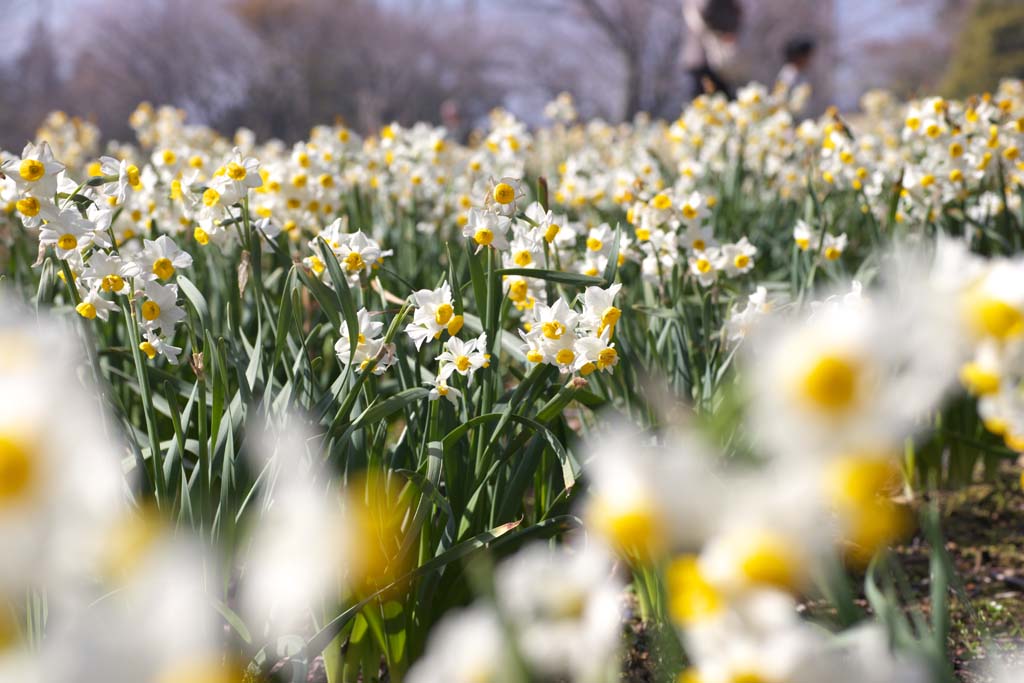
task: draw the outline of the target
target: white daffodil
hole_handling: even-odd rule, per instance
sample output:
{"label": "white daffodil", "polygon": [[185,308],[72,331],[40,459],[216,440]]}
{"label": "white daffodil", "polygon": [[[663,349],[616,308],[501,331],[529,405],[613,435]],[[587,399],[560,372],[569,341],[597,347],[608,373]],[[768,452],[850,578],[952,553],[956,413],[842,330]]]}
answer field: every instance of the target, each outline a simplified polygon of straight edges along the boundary
{"label": "white daffodil", "polygon": [[313,434],[298,414],[287,414],[280,423],[267,421],[261,428],[251,429],[249,437],[255,447],[246,450],[257,470],[269,472],[256,503],[260,508],[259,523],[253,529],[244,553],[245,571],[239,586],[239,602],[246,620],[262,633],[264,629],[275,638],[307,628],[309,613],[326,598],[335,597],[346,585],[343,574],[350,531],[339,508],[337,494],[324,484],[329,480],[322,461],[312,447]]}
{"label": "white daffodil", "polygon": [[454,336],[461,330],[463,323],[463,316],[455,314],[450,286],[446,281],[436,290],[419,290],[412,295],[415,308],[412,322],[406,326],[405,331],[413,341],[418,350],[426,340],[439,338],[443,331],[447,331],[449,335]]}
{"label": "white daffodil", "polygon": [[467,384],[471,382],[474,374],[478,369],[489,366],[490,356],[486,351],[487,347],[487,340],[486,333],[482,333],[479,337],[466,342],[456,337],[452,337],[446,341],[443,352],[435,359],[440,363],[438,377],[446,381],[452,374],[457,373],[467,378]]}
{"label": "white daffodil", "polygon": [[803,680],[799,675],[804,668],[812,665],[825,646],[825,632],[803,620],[797,614],[795,600],[783,593],[765,590],[751,593],[731,603],[721,612],[686,629],[683,636],[694,668],[689,675],[707,683],[729,683],[739,680],[778,681]]}
{"label": "white daffodil", "polygon": [[847,244],[847,237],[846,233],[842,233],[838,236],[826,233],[824,236],[822,248],[822,254],[825,259],[829,261],[836,261],[842,256]]}
{"label": "white daffodil", "polygon": [[20,192],[27,193],[39,199],[52,199],[56,191],[57,185],[57,177],[66,167],[55,159],[48,142],[44,141],[38,144],[28,143],[23,150],[20,158],[13,158],[0,165],[0,170],[13,180]]}
{"label": "white daffodil", "polygon": [[757,248],[748,242],[747,237],[742,237],[737,243],[722,245],[719,255],[718,268],[731,276],[735,276],[749,272],[754,266],[754,257],[757,253]]}
{"label": "white daffodil", "polygon": [[448,385],[447,381],[439,376],[436,376],[428,395],[429,400],[434,401],[438,400],[443,397],[456,406],[458,405],[458,400],[463,394],[457,389]]}
{"label": "white daffodil", "polygon": [[818,239],[815,232],[811,228],[804,220],[799,219],[793,229],[793,238],[795,245],[802,251],[806,251],[817,248]]}
{"label": "white daffodil", "polygon": [[509,252],[503,255],[503,267],[508,268],[529,268],[544,267],[544,257],[542,245],[536,241],[527,232],[523,231],[519,234],[515,235],[509,244]]}
{"label": "white daffodil", "polygon": [[542,240],[548,243],[554,241],[561,229],[561,225],[551,210],[545,211],[539,202],[533,202],[525,209],[524,214],[535,225],[531,225],[530,234],[534,240],[538,242]]}
{"label": "white daffodil", "polygon": [[[875,449],[906,438],[924,413],[934,407],[956,376],[963,354],[963,343],[956,313],[919,280],[916,289],[896,285],[873,299],[840,300],[818,307],[806,321],[777,319],[751,337],[749,361],[755,384],[753,415],[762,442],[775,454],[839,454]],[[941,346],[932,342],[943,339]]]}
{"label": "white daffodil", "polygon": [[724,330],[727,340],[731,343],[739,343],[761,319],[772,311],[773,305],[768,300],[767,289],[762,286],[758,286],[754,293],[750,294],[743,309],[734,308],[726,322]]}
{"label": "white daffodil", "polygon": [[0,295],[0,383],[0,510],[0,551],[6,559],[0,565],[0,600],[12,600],[29,589],[46,587],[51,606],[68,600],[67,589],[93,579],[89,576],[99,560],[103,541],[123,509],[125,480],[119,463],[124,450],[115,432],[109,432],[96,398],[99,392],[75,375],[80,363],[70,330],[54,321],[43,310],[30,315]]}
{"label": "white daffodil", "polygon": [[158,354],[165,357],[170,364],[177,364],[179,356],[182,350],[180,347],[173,346],[167,339],[158,335],[150,330],[146,330],[144,339],[139,345],[140,350],[146,355],[149,360],[154,360]]}
{"label": "white daffodil", "polygon": [[353,349],[348,325],[343,323],[340,328],[340,337],[335,346],[335,352],[343,366],[353,363],[358,371],[362,371],[383,349],[383,337],[380,336],[383,329],[383,323],[375,320],[365,308],[361,308],[357,313],[357,338]]}
{"label": "white daffodil", "polygon": [[357,285],[361,275],[369,275],[374,267],[380,260],[383,255],[379,245],[373,240],[369,238],[361,231],[350,234],[344,235],[334,252],[350,284]]}
{"label": "white daffodil", "polygon": [[526,196],[520,180],[507,176],[495,181],[492,178],[484,204],[486,208],[508,217],[514,216],[517,211],[517,202]]}
{"label": "white daffodil", "polygon": [[563,298],[558,298],[553,306],[538,304],[533,308],[530,335],[536,337],[540,344],[545,357],[553,364],[558,365],[563,372],[571,372],[576,360],[575,344],[577,336],[576,331],[579,314],[572,310]]}
{"label": "white daffodil", "polygon": [[596,227],[590,229],[586,241],[586,245],[587,251],[596,254],[608,255],[612,249],[615,233],[613,229],[606,223],[602,223]]}
{"label": "white daffodil", "polygon": [[695,252],[688,257],[689,271],[703,287],[708,287],[716,281],[719,272],[718,267],[722,261],[721,253],[715,247],[708,250]]}
{"label": "white daffodil", "polygon": [[606,551],[592,544],[586,547],[559,546],[555,549],[537,543],[526,547],[499,565],[495,573],[496,596],[503,613],[509,621],[513,637],[530,670],[540,677],[586,682],[604,680],[614,667],[620,636],[622,582],[613,575],[611,557]]}
{"label": "white daffodil", "polygon": [[97,233],[95,224],[80,215],[76,209],[61,209],[56,213],[45,217],[47,222],[43,224],[39,232],[39,243],[44,246],[53,246],[59,258],[67,258],[72,253],[83,249],[94,243],[103,246],[110,246],[108,238],[102,233]]}
{"label": "white daffodil", "polygon": [[236,201],[246,196],[248,191],[262,186],[263,180],[260,171],[260,162],[252,157],[243,157],[239,147],[234,147],[231,159],[223,168],[225,177],[230,181],[230,185],[226,188],[226,193]]}
{"label": "white daffodil", "polygon": [[408,672],[406,679],[409,683],[515,683],[521,679],[515,659],[507,643],[507,639],[498,616],[492,607],[477,605],[448,613],[432,631],[428,640],[425,653]]}
{"label": "white daffodil", "polygon": [[678,207],[679,213],[684,223],[688,229],[699,225],[710,213],[709,209],[705,200],[699,192],[693,191]]}
{"label": "white daffodil", "polygon": [[186,317],[186,313],[177,303],[178,290],[176,285],[161,285],[155,281],[147,281],[144,288],[145,300],[141,305],[140,312],[143,322],[143,326],[146,330],[165,334],[173,334],[174,326]]}
{"label": "white daffodil", "polygon": [[118,305],[112,301],[105,299],[101,294],[101,282],[94,282],[90,287],[79,287],[79,291],[81,300],[75,307],[76,312],[85,319],[92,320],[98,318],[104,321],[108,319],[110,312],[118,310]]}
{"label": "white daffodil", "polygon": [[576,340],[574,346],[575,359],[574,369],[585,376],[596,370],[609,371],[618,364],[619,357],[613,343],[607,341],[611,330],[607,330],[601,335],[586,335]]}
{"label": "white daffodil", "polygon": [[114,194],[118,205],[124,204],[129,193],[143,190],[143,185],[141,177],[141,172],[138,166],[126,159],[119,160],[108,156],[100,157],[101,169],[103,174],[117,176]]}
{"label": "white daffodil", "polygon": [[699,252],[704,251],[712,247],[716,247],[718,243],[714,238],[713,234],[710,227],[704,227],[694,224],[688,225],[685,232],[680,238],[680,243],[688,250],[692,252]]}
{"label": "white daffodil", "polygon": [[582,313],[579,318],[579,326],[582,331],[601,336],[607,329],[609,338],[613,337],[615,328],[623,312],[615,304],[615,299],[622,288],[622,283],[603,288],[592,286],[586,288],[584,292]]}
{"label": "white daffodil", "polygon": [[192,256],[178,246],[168,235],[162,235],[153,241],[145,239],[143,249],[137,258],[141,277],[146,280],[157,279],[164,281],[170,280],[178,268],[186,268],[192,265]]}
{"label": "white daffodil", "polygon": [[101,251],[95,251],[90,257],[87,267],[80,273],[80,279],[87,284],[98,283],[103,292],[118,294],[127,294],[129,290],[127,286],[128,282],[139,274],[139,267],[134,261],[126,260],[115,254],[108,254]]}
{"label": "white daffodil", "polygon": [[45,197],[39,198],[32,195],[23,195],[18,198],[15,203],[15,207],[25,228],[36,229],[40,227],[48,215],[55,215],[59,212],[57,206],[49,199]]}
{"label": "white daffodil", "polygon": [[474,208],[469,210],[467,223],[463,229],[463,236],[474,241],[477,245],[477,252],[486,247],[491,247],[498,250],[504,250],[508,248],[507,232],[510,225],[510,220],[507,216],[503,216],[491,211]]}

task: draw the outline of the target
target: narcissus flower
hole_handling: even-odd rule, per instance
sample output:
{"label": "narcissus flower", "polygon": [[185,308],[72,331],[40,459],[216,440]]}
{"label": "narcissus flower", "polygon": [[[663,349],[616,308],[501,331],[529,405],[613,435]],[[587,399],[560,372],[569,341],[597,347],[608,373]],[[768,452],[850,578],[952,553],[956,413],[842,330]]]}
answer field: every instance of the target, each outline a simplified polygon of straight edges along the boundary
{"label": "narcissus flower", "polygon": [[450,286],[446,281],[436,290],[419,290],[412,295],[415,308],[412,322],[406,326],[405,331],[413,341],[418,350],[426,340],[439,338],[443,332],[447,331],[449,335],[454,336],[461,330],[463,323],[463,317],[455,313]]}
{"label": "narcissus flower", "polygon": [[508,248],[507,232],[510,225],[510,218],[490,211],[473,208],[469,211],[467,223],[463,229],[463,236],[477,244],[476,253],[485,247],[489,247],[499,250],[504,250]]}
{"label": "narcissus flower", "polygon": [[480,336],[467,342],[456,337],[452,337],[446,341],[443,352],[436,359],[439,363],[438,377],[445,380],[457,373],[467,378],[467,384],[471,383],[473,376],[477,370],[488,366],[490,362],[490,356],[487,352],[487,334],[482,332]]}
{"label": "narcissus flower", "polygon": [[26,193],[39,199],[52,199],[56,191],[57,185],[57,177],[66,167],[55,159],[48,142],[44,141],[38,144],[28,143],[23,150],[20,158],[12,158],[0,165],[0,170],[13,180],[20,192]]}
{"label": "narcissus flower", "polygon": [[144,240],[144,247],[138,258],[140,276],[145,280],[158,279],[162,281],[167,281],[171,279],[179,268],[186,268],[192,265],[192,256],[184,251],[167,235],[162,235],[155,240]]}
{"label": "narcissus flower", "polygon": [[161,285],[155,281],[147,281],[144,290],[145,297],[140,307],[141,324],[146,330],[166,334],[172,334],[175,325],[186,317],[185,311],[177,303],[178,290],[176,285]]}

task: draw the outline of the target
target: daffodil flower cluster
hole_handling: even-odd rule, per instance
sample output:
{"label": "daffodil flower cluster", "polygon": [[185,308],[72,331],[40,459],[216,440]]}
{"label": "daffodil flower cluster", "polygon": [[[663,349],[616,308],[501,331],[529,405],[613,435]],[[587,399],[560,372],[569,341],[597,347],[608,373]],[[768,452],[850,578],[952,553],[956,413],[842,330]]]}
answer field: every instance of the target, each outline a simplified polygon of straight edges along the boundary
{"label": "daffodil flower cluster", "polygon": [[563,373],[578,372],[585,377],[596,370],[609,371],[619,362],[618,354],[612,339],[622,311],[613,303],[622,285],[614,285],[606,289],[588,287],[584,292],[582,312],[576,312],[560,297],[553,305],[535,304],[524,319],[524,329],[519,332],[524,344],[523,348],[527,361],[533,364],[546,364],[556,366]]}

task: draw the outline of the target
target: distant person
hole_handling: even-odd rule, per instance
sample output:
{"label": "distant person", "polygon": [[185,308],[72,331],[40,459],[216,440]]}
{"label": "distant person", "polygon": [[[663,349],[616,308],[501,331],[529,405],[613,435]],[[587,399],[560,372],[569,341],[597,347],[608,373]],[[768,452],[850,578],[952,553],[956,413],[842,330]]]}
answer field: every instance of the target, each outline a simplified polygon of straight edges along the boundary
{"label": "distant person", "polygon": [[440,108],[440,115],[442,124],[447,130],[450,138],[455,141],[460,143],[464,142],[467,133],[461,112],[459,104],[455,99],[449,98],[443,101]]}
{"label": "distant person", "polygon": [[776,81],[784,86],[791,93],[796,87],[809,82],[808,73],[816,49],[816,45],[813,39],[806,37],[799,37],[789,40],[785,45],[783,51],[784,64],[780,70]]}
{"label": "distant person", "polygon": [[688,34],[683,50],[683,65],[691,79],[691,98],[704,93],[722,92],[731,98],[733,93],[723,74],[723,68],[735,58],[737,37],[741,26],[742,8],[738,0],[683,0],[683,18]]}

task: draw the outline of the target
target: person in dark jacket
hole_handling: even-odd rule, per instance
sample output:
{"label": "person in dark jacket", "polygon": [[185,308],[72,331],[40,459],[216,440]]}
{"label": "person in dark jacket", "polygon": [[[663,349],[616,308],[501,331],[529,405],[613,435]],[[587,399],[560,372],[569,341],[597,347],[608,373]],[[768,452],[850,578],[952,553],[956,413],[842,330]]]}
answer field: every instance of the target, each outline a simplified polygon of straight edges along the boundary
{"label": "person in dark jacket", "polygon": [[683,49],[682,57],[684,67],[691,78],[691,97],[704,93],[722,92],[731,98],[734,93],[722,74],[722,68],[734,58],[737,38],[742,22],[742,7],[738,0],[683,0],[683,19],[688,33]]}

